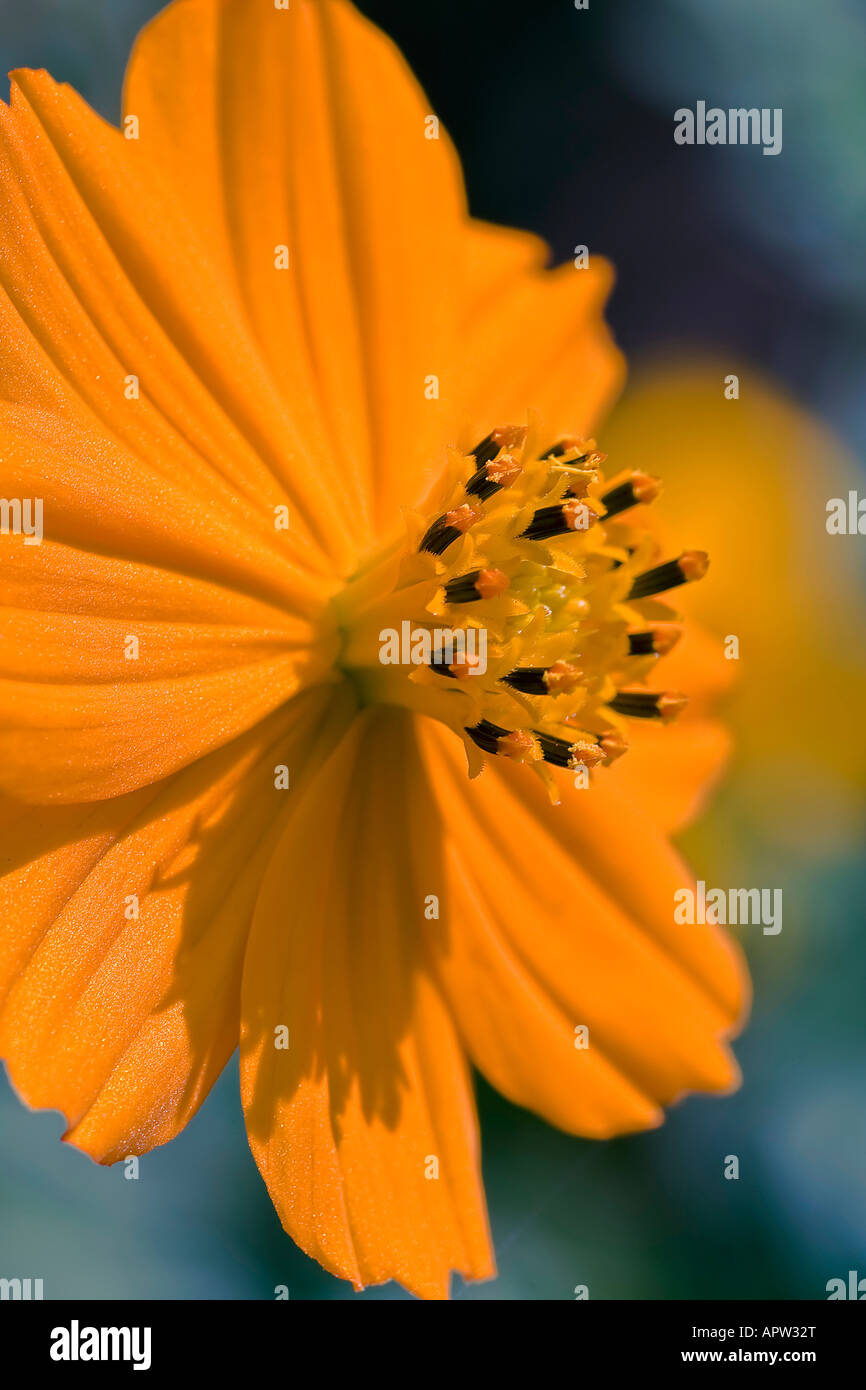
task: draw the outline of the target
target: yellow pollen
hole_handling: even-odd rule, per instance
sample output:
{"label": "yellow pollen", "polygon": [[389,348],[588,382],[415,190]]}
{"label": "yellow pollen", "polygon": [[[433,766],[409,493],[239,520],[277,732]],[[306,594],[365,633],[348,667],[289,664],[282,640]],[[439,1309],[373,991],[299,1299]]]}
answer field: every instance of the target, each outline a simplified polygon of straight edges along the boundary
{"label": "yellow pollen", "polygon": [[488,479],[502,487],[507,487],[515,481],[522,471],[522,466],[518,457],[513,453],[504,450],[492,461],[486,465],[486,472]]}
{"label": "yellow pollen", "polygon": [[499,569],[483,569],[479,573],[474,585],[482,599],[491,599],[503,593],[508,589],[510,582],[507,575]]}
{"label": "yellow pollen", "polygon": [[481,507],[464,504],[444,514],[445,523],[462,534],[483,517],[483,511]]}
{"label": "yellow pollen", "polygon": [[559,694],[569,694],[578,688],[583,678],[583,673],[575,666],[565,660],[559,660],[550,665],[543,678],[549,692]]}
{"label": "yellow pollen", "polygon": [[604,761],[605,757],[604,751],[598,744],[578,743],[572,746],[572,765],[593,767]]}
{"label": "yellow pollen", "polygon": [[541,759],[541,752],[537,742],[528,731],[519,729],[510,732],[498,740],[498,754],[514,761],[521,763],[537,761]]}

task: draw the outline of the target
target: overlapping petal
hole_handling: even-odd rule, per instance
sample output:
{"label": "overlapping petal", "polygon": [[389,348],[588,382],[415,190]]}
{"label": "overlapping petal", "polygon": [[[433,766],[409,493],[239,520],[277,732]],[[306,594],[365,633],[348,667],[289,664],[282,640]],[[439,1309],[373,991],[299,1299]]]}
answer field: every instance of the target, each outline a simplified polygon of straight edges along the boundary
{"label": "overlapping petal", "polygon": [[285,1227],[301,1247],[332,1271],[361,1286],[394,1278],[425,1298],[446,1296],[450,1269],[478,1279],[493,1273],[479,1173],[477,1126],[467,1068],[452,1020],[430,975],[422,940],[426,898],[436,891],[438,847],[408,716],[396,711],[370,710],[360,718],[320,774],[286,830],[263,881],[246,958],[243,989],[242,1090],[252,1150]]}
{"label": "overlapping petal", "polygon": [[[237,1045],[241,969],[246,938],[261,877],[288,817],[325,750],[341,737],[353,713],[345,694],[324,701],[317,692],[302,696],[241,739],[161,783],[98,804],[24,810],[14,802],[0,802],[0,1048],[15,1086],[30,1105],[62,1110],[69,1124],[68,1139],[106,1163],[172,1138],[196,1110]],[[276,786],[275,767],[289,768],[290,789]]]}
{"label": "overlapping petal", "polygon": [[[725,1090],[734,1084],[738,1071],[723,1042],[741,1017],[746,993],[745,975],[733,947],[717,929],[674,924],[675,892],[692,881],[657,825],[601,778],[588,790],[564,786],[562,805],[552,808],[540,786],[531,785],[524,769],[492,762],[474,783],[467,782],[462,751],[433,723],[420,726],[424,763],[445,824],[447,921],[430,926],[429,937],[458,1026],[474,1061],[503,1093],[570,1131],[599,1138],[660,1122],[660,1108],[688,1090]],[[575,1028],[589,1028],[589,1048],[577,1046]]]}
{"label": "overlapping petal", "polygon": [[[159,165],[236,286],[249,324],[280,388],[289,401],[305,395],[317,404],[335,469],[373,524],[385,530],[399,517],[399,504],[415,500],[424,478],[440,461],[457,401],[456,347],[459,246],[465,212],[459,164],[444,131],[428,139],[430,107],[395,47],[350,6],[330,0],[301,0],[282,11],[267,0],[186,0],[167,9],[140,37],[129,71],[124,105],[141,120],[141,153]],[[287,246],[291,268],[283,275],[273,273],[274,248]],[[427,387],[431,377],[439,379],[438,399]]]}
{"label": "overlapping petal", "polygon": [[[62,422],[92,430],[142,460],[142,473],[166,476],[200,503],[236,511],[239,523],[254,515],[272,522],[274,504],[290,506],[295,563],[322,571],[326,564],[350,565],[358,547],[352,539],[353,509],[328,474],[329,458],[319,419],[305,394],[289,402],[273,381],[231,287],[172,190],[131,141],[97,117],[73,92],[39,72],[14,73],[11,107],[0,109],[0,181],[4,253],[0,275],[3,398],[16,404],[54,412]],[[102,447],[105,487],[90,500],[107,510],[113,503],[111,460]],[[138,379],[138,399],[128,397],[130,376]]]}
{"label": "overlapping petal", "polygon": [[543,242],[528,234],[477,222],[471,225],[465,243],[465,284],[462,346],[465,446],[470,447],[495,424],[525,420],[528,407],[539,414],[550,442],[565,435],[590,435],[618,394],[624,377],[624,363],[601,316],[613,282],[611,265],[595,255],[580,270],[570,262],[554,270],[546,269],[549,254]]}

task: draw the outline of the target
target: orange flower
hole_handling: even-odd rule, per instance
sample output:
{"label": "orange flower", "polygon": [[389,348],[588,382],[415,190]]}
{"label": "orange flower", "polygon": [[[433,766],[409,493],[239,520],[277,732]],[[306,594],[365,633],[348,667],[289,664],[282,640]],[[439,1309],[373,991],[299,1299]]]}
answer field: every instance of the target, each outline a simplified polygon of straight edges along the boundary
{"label": "orange flower", "polygon": [[[682,702],[644,683],[680,631],[658,594],[703,572],[700,552],[663,557],[639,519],[658,486],[641,472],[603,478],[595,442],[581,439],[620,385],[621,364],[599,317],[611,278],[606,266],[548,271],[539,241],[468,218],[457,157],[395,49],[342,0],[177,0],[140,37],[128,75],[124,132],[113,130],[44,73],[18,72],[0,123],[3,496],[42,504],[45,536],[2,534],[3,638],[0,648],[0,777],[3,829],[0,1050],[24,1099],[65,1112],[70,1141],[106,1164],[169,1140],[193,1114],[240,1040],[242,1088],[251,1146],[286,1230],[329,1269],[361,1285],[395,1278],[421,1296],[446,1295],[451,1269],[477,1279],[492,1274],[468,1058],[507,1096],[574,1134],[601,1137],[652,1126],[684,1090],[727,1090],[737,1073],[724,1041],[743,1011],[744,977],[735,951],[714,928],[674,926],[674,892],[691,879],[665,838],[691,811],[726,747],[707,705],[720,680],[717,647],[691,630],[668,660],[694,703],[677,728],[657,728]],[[383,641],[405,630],[419,649],[410,665],[383,660]],[[444,629],[467,650],[425,648]]]}

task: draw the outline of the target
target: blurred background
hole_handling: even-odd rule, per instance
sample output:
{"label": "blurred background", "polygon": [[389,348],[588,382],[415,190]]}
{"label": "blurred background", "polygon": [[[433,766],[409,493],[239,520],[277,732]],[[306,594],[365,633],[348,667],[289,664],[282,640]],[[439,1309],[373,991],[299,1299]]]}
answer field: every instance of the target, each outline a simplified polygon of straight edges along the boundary
{"label": "blurred background", "polygon": [[[823,1298],[828,1279],[866,1270],[866,1044],[862,1019],[866,965],[862,708],[850,708],[863,646],[863,538],[824,536],[824,499],[866,486],[859,460],[866,456],[866,3],[853,0],[595,0],[582,12],[569,0],[440,0],[429,6],[373,0],[361,5],[401,46],[462,154],[473,214],[541,233],[560,262],[581,243],[615,263],[618,279],[608,318],[629,359],[631,383],[610,424],[611,438],[631,443],[661,426],[672,430],[671,453],[694,458],[695,483],[702,481],[701,426],[708,454],[727,449],[720,382],[727,371],[740,373],[744,407],[736,450],[760,479],[791,472],[794,505],[813,479],[818,500],[781,569],[765,577],[780,623],[760,629],[749,697],[731,707],[741,746],[725,784],[682,846],[709,884],[783,886],[786,918],[779,937],[742,930],[757,989],[752,1021],[736,1047],[746,1084],[726,1100],[689,1099],[653,1134],[595,1145],[558,1134],[479,1084],[485,1176],[500,1270],[496,1283],[454,1289],[460,1299],[567,1299],[584,1283],[593,1298]],[[297,1251],[281,1230],[246,1146],[233,1065],[185,1134],[143,1159],[137,1182],[59,1145],[60,1118],[25,1111],[0,1079],[0,1275],[44,1277],[46,1298],[268,1298],[283,1284],[295,1299],[357,1297]],[[162,5],[145,0],[0,0],[0,65],[45,67],[117,121],[124,62],[137,30]],[[756,149],[677,147],[672,138],[674,110],[701,101],[722,107],[783,108],[783,153],[770,159]],[[818,628],[840,634],[835,660],[809,644]],[[740,1158],[739,1181],[722,1179],[726,1154]],[[390,1286],[362,1298],[405,1298]]]}

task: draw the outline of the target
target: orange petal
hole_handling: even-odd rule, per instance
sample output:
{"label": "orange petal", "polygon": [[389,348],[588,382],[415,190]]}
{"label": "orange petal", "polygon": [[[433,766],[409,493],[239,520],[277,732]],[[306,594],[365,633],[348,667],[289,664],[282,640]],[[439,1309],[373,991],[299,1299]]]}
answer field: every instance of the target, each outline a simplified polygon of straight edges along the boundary
{"label": "orange petal", "polygon": [[691,717],[688,708],[676,723],[663,728],[647,720],[629,733],[629,752],[606,769],[604,775],[626,803],[634,803],[667,834],[673,834],[687,826],[696,818],[723,772],[731,754],[732,738],[722,723],[711,719]]}
{"label": "orange petal", "polygon": [[463,243],[464,265],[464,300],[467,319],[471,321],[495,309],[500,296],[508,291],[515,281],[543,271],[549,258],[549,249],[542,239],[530,233],[470,218]]}
{"label": "orange petal", "polygon": [[[655,826],[599,776],[592,790],[563,789],[563,805],[551,808],[541,785],[510,764],[491,764],[470,784],[456,740],[437,726],[426,723],[422,735],[426,764],[449,832],[447,854],[448,922],[430,925],[430,935],[457,1024],[475,1062],[504,1094],[572,1132],[601,1138],[659,1123],[660,1109],[688,1090],[727,1090],[737,1081],[737,1068],[722,1041],[741,1016],[746,985],[738,954],[716,929],[674,924],[675,890],[690,884],[688,875]],[[577,1048],[575,1028],[589,1028],[589,1048]]]}
{"label": "orange petal", "polygon": [[[27,803],[91,801],[119,795],[162,779],[215,749],[223,747],[287,701],[297,689],[292,653],[234,668],[198,671],[182,677],[95,684],[0,679],[0,789]],[[168,665],[180,631],[176,629],[170,647]]]}
{"label": "orange petal", "polygon": [[0,536],[6,607],[0,610],[0,787],[24,801],[83,800],[119,795],[163,777],[237,736],[300,689],[325,677],[336,647],[318,628],[328,589],[319,595],[288,561],[239,525],[158,477],[145,465],[55,417],[41,415],[37,433],[34,413],[0,406],[0,447],[8,496],[38,498],[47,539],[35,545],[25,536]]}
{"label": "orange petal", "polygon": [[[235,287],[219,263],[210,237],[191,225],[180,197],[141,150],[141,141],[128,140],[101,120],[69,89],[34,71],[14,73],[11,107],[0,106],[0,310],[6,399],[54,415],[71,429],[88,427],[119,454],[136,457],[143,474],[163,477],[190,500],[227,512],[249,527],[272,525],[273,505],[289,505],[296,559],[312,569],[355,564],[360,533],[357,496],[332,463],[329,442],[310,392],[300,389],[287,396],[268,368]],[[103,456],[104,486],[90,498],[95,511],[115,501],[117,465]],[[264,274],[270,283],[279,277],[272,254]],[[138,381],[138,397],[128,395],[131,376]]]}
{"label": "orange petal", "polygon": [[527,407],[539,412],[550,440],[565,434],[590,434],[621,387],[625,366],[603,321],[602,311],[613,281],[612,268],[598,257],[591,257],[588,268],[579,270],[570,264],[546,271],[546,247],[535,236],[474,222],[465,239],[465,286],[462,361],[466,419],[470,424],[469,447],[496,424],[525,420]]}
{"label": "orange petal", "polygon": [[0,569],[3,575],[3,598],[7,604],[30,612],[79,614],[99,618],[263,628],[264,632],[278,630],[289,637],[308,628],[300,625],[323,606],[306,612],[301,604],[297,614],[217,581],[187,575],[139,560],[83,549],[46,538],[41,545],[32,545],[17,535],[0,533]]}
{"label": "orange petal", "polygon": [[[318,695],[311,693],[265,722],[258,730],[163,783],[109,802],[32,811],[10,802],[1,803],[2,846],[0,896],[0,1052],[7,1060],[12,1081],[29,1105],[62,1110],[69,1124],[67,1138],[103,1163],[144,1151],[173,1137],[192,1116],[236,1046],[239,1029],[239,983],[245,940],[263,868],[320,749],[335,741],[350,715],[343,699],[324,709]],[[285,762],[290,768],[291,791],[275,789],[274,766]]]}
{"label": "orange petal", "polygon": [[[304,624],[295,635],[290,627],[222,626],[165,621],[136,620],[32,611],[8,607],[0,609],[0,674],[1,678],[56,684],[108,683],[169,680],[197,674],[214,673],[271,661],[299,648],[305,656],[310,633]],[[125,648],[133,635],[138,645],[135,659],[125,656]]]}
{"label": "orange petal", "polygon": [[[244,971],[241,1078],[251,1146],[285,1228],[307,1253],[359,1286],[394,1278],[421,1297],[445,1297],[451,1268],[476,1279],[493,1273],[479,1173],[477,1124],[467,1070],[451,1019],[427,971],[421,949],[425,897],[435,879],[429,860],[437,842],[426,836],[426,858],[407,843],[408,819],[424,810],[411,774],[414,763],[410,720],[395,710],[364,713],[311,787],[274,855],[258,903]],[[288,1029],[288,1048],[279,1047],[279,1029]],[[404,818],[395,841],[395,816]]]}
{"label": "orange petal", "polygon": [[[465,212],[459,164],[447,137],[425,138],[430,106],[395,47],[349,5],[332,0],[296,0],[287,11],[239,0],[191,0],[167,9],[142,33],[127,78],[125,109],[141,120],[140,150],[166,174],[199,232],[234,279],[249,321],[284,395],[292,402],[302,393],[317,402],[335,462],[382,529],[396,521],[399,504],[414,501],[449,435],[445,422],[459,385],[453,358],[456,317],[458,233]],[[291,268],[274,274],[274,248],[287,246]],[[439,378],[439,400],[424,388],[433,375]]]}
{"label": "orange petal", "polygon": [[224,584],[300,615],[314,614],[322,607],[322,577],[306,574],[291,531],[278,531],[275,522],[282,519],[275,511],[253,523],[240,498],[188,490],[171,475],[171,458],[136,456],[103,433],[95,423],[68,421],[57,414],[0,404],[0,445],[3,455],[5,496],[40,500],[44,536],[84,549],[113,554]]}

